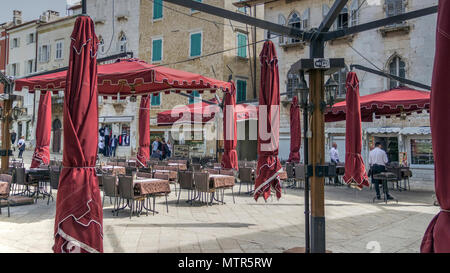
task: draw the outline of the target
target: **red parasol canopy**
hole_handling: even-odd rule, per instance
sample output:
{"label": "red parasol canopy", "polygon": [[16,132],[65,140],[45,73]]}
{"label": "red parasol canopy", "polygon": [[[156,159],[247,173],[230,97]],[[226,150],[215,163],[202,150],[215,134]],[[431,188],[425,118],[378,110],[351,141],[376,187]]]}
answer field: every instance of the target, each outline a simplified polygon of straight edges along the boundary
{"label": "red parasol canopy", "polygon": [[204,124],[214,119],[216,112],[220,112],[220,108],[219,105],[214,105],[203,102],[199,102],[185,106],[178,106],[174,107],[174,109],[158,113],[157,116],[157,122],[158,126],[170,126],[176,123],[187,123],[192,124],[199,123]]}
{"label": "red parasol canopy", "polygon": [[438,202],[441,208],[441,212],[433,219],[427,229],[421,244],[421,253],[450,253],[450,168],[448,167],[450,162],[450,145],[448,138],[450,131],[450,126],[447,118],[450,116],[450,108],[448,104],[450,97],[449,89],[450,89],[448,61],[450,58],[450,1],[439,0],[436,42],[436,48],[434,68],[432,81],[431,104],[432,105],[430,118],[432,134],[432,142],[435,161],[435,189]]}
{"label": "red parasol canopy", "polygon": [[[389,90],[360,97],[361,113],[361,118],[363,122],[373,122],[373,114],[374,112],[376,117],[385,116],[399,116],[403,113],[421,112],[430,108],[430,92],[411,89],[404,87],[400,87],[400,88]],[[344,101],[334,105],[331,109],[328,109],[325,115],[325,122],[331,122],[342,121],[346,119],[346,102]]]}
{"label": "red parasol canopy", "polygon": [[362,141],[361,116],[359,97],[359,81],[355,72],[350,72],[347,76],[346,113],[346,136],[345,173],[343,178],[345,183],[350,185],[361,190],[364,186],[369,186],[369,182],[364,163],[361,155]]}
{"label": "red parasol canopy", "polygon": [[137,156],[137,159],[140,164],[145,167],[147,162],[150,158],[150,104],[151,98],[150,100],[150,95],[142,96],[140,105],[139,116],[139,148]]}
{"label": "red parasol canopy", "polygon": [[278,61],[273,42],[269,40],[265,42],[260,56],[261,66],[261,84],[259,96],[259,103],[258,120],[259,124],[258,137],[258,164],[256,174],[254,199],[257,200],[261,194],[266,201],[271,193],[271,187],[276,191],[277,199],[281,198],[281,184],[279,174],[283,170],[278,157],[279,138],[280,108],[279,74],[278,71]]}
{"label": "red parasol canopy", "polygon": [[225,93],[224,104],[223,122],[224,144],[224,151],[221,164],[223,169],[231,169],[238,170],[238,158],[236,149],[237,143],[237,128],[235,108],[236,106],[236,91],[235,84],[233,81],[231,84],[231,90],[229,93]]}
{"label": "red parasol canopy", "polygon": [[55,228],[54,238],[55,242],[53,249],[55,253],[66,252],[103,252],[103,213],[99,187],[95,169],[97,155],[98,105],[97,82],[97,62],[96,57],[98,46],[98,40],[95,34],[93,21],[88,16],[81,16],[76,19],[71,39],[69,66],[64,102],[64,138],[63,167],[59,183],[56,207]]}
{"label": "red parasol canopy", "polygon": [[[229,83],[205,77],[201,75],[160,66],[150,65],[143,61],[136,59],[121,59],[116,62],[111,64],[106,64],[98,66],[98,94],[104,96],[123,97],[133,95],[142,95],[162,91],[169,92],[172,90],[197,90],[202,94],[206,89],[213,93],[218,89],[229,91],[230,84]],[[65,79],[68,71],[64,71],[51,74],[26,78],[15,80],[15,90],[20,92],[23,88],[27,88],[31,94],[36,90],[49,90],[53,91],[64,90],[66,86]]]}
{"label": "red parasol canopy", "polygon": [[290,140],[290,153],[288,161],[289,162],[299,163],[300,161],[300,152],[299,152],[301,144],[301,133],[300,112],[300,108],[298,104],[298,100],[297,96],[294,96],[292,104],[290,110],[290,133],[291,131]]}
{"label": "red parasol canopy", "polygon": [[49,148],[51,135],[51,126],[52,120],[51,113],[52,115],[51,106],[51,92],[42,92],[40,96],[39,106],[38,111],[38,117],[36,129],[36,146],[32,161],[30,168],[38,168],[42,164],[49,165],[50,161],[50,152]]}

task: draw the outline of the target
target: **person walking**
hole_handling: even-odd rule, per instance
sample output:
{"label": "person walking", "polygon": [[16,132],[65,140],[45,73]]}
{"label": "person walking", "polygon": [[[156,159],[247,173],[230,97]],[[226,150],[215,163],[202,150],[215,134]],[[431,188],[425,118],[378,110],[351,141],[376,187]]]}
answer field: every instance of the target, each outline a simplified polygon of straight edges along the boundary
{"label": "person walking", "polygon": [[19,139],[18,143],[19,153],[18,158],[22,158],[23,154],[24,151],[26,147],[25,140],[24,136],[23,136]]}
{"label": "person walking", "polygon": [[167,142],[168,152],[168,156],[166,157],[170,158],[172,154],[172,145],[170,140],[168,140]]}
{"label": "person walking", "polygon": [[99,150],[99,154],[104,154],[104,149],[105,147],[103,137],[100,138],[102,139],[100,139],[98,144]]}
{"label": "person walking", "polygon": [[170,152],[169,148],[164,138],[163,138],[161,142],[161,147],[162,155],[161,159],[163,160],[167,158],[168,158],[168,156]]}
{"label": "person walking", "polygon": [[[372,181],[375,187],[376,193],[376,197],[379,201],[381,198],[379,186],[380,181],[377,179],[373,179],[374,175],[379,173],[386,172],[386,165],[388,162],[388,158],[386,152],[382,149],[382,145],[380,142],[376,142],[375,147],[369,154],[369,162]],[[388,200],[393,200],[393,197],[389,194],[387,186],[383,185],[383,189],[386,194]]]}
{"label": "person walking", "polygon": [[118,143],[118,139],[116,135],[115,134],[111,140],[111,146],[110,144],[111,148],[111,156],[116,157],[116,151]]}
{"label": "person walking", "polygon": [[160,151],[160,140],[157,136],[152,144],[152,149],[151,158],[156,158],[160,159],[161,156]]}
{"label": "person walking", "polygon": [[[339,153],[337,148],[338,148],[337,144],[334,142],[332,143],[332,147],[330,150],[330,159],[332,164],[336,165],[340,162],[339,157]],[[334,183],[337,185],[341,184],[337,175],[334,178]]]}
{"label": "person walking", "polygon": [[11,143],[14,150],[15,152],[15,146],[14,146],[16,139],[17,135],[15,131],[12,131],[11,136]]}

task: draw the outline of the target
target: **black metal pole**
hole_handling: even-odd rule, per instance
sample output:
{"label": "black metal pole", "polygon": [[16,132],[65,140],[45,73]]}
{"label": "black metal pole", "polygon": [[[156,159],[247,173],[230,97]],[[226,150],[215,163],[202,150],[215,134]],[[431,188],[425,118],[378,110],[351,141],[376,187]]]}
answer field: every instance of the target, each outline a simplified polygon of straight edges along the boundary
{"label": "black metal pole", "polygon": [[86,1],[88,0],[82,0],[82,13],[83,15],[87,15],[87,5]]}
{"label": "black metal pole", "polygon": [[307,135],[308,129],[308,108],[306,102],[303,109],[304,137],[304,155],[305,177],[305,188],[304,193],[305,217],[305,253],[310,253],[310,203],[309,198],[310,200],[309,179],[307,170],[308,162],[308,133]]}

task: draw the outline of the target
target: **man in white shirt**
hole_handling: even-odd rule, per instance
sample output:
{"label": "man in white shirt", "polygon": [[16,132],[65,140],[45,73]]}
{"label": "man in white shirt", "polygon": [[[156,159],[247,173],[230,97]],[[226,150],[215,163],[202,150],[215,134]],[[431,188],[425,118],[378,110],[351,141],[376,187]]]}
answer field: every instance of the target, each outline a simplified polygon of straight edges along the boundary
{"label": "man in white shirt", "polygon": [[25,139],[23,135],[19,140],[18,143],[19,153],[18,157],[21,158],[26,146],[25,141]]}
{"label": "man in white shirt", "polygon": [[160,152],[158,148],[159,148],[159,145],[160,141],[159,137],[156,137],[153,143],[152,144],[152,152],[151,157],[154,158],[160,158]]}
{"label": "man in white shirt", "polygon": [[[330,150],[330,157],[331,163],[335,164],[339,163],[339,153],[337,147],[337,145],[334,141],[332,144],[332,148]],[[334,178],[334,183],[336,184],[340,184],[338,176],[336,175]]]}
{"label": "man in white shirt", "polygon": [[[376,179],[373,179],[373,175],[386,171],[386,165],[388,162],[388,158],[386,153],[382,148],[382,146],[380,142],[376,142],[375,147],[369,154],[369,164],[371,169],[372,183],[374,184],[376,192],[377,198],[377,199],[381,199],[380,194],[379,185],[380,181]],[[387,195],[387,200],[392,200],[393,198],[389,195],[388,190],[388,188],[383,186],[383,188]]]}

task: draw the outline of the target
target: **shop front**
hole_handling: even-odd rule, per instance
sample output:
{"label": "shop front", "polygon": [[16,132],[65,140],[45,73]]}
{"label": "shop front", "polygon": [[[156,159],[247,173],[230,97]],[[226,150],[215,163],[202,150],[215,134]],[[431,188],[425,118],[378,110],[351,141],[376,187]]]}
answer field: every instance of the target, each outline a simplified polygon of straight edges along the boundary
{"label": "shop front", "polygon": [[[136,148],[136,141],[135,137],[136,133],[136,126],[133,121],[135,120],[133,116],[115,116],[111,117],[99,117],[99,139],[104,139],[105,147],[111,151],[111,141],[115,136],[117,139],[116,156],[125,156],[127,157],[134,156]],[[103,152],[104,156],[107,156],[106,152]]]}

